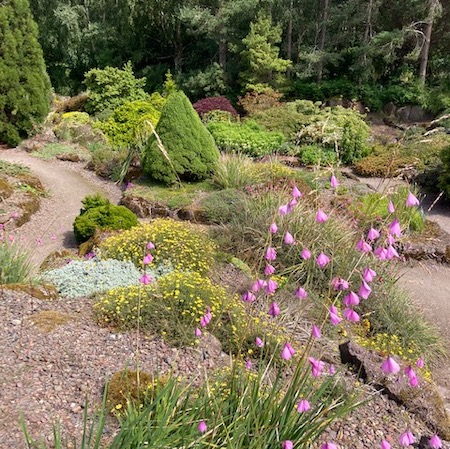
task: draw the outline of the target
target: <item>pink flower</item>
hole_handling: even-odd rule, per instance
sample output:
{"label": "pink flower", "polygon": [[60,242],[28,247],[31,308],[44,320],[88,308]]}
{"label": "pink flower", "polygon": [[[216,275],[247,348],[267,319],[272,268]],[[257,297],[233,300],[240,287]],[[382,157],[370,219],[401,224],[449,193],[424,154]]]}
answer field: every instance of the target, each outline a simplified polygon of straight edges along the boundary
{"label": "pink flower", "polygon": [[294,446],[293,442],[289,440],[284,440],[281,445],[282,449],[293,449],[294,447]]}
{"label": "pink flower", "polygon": [[146,246],[147,249],[150,250],[155,249],[155,245],[150,241],[149,241]]}
{"label": "pink flower", "polygon": [[301,253],[301,257],[305,260],[309,260],[311,257],[311,252],[306,248],[304,248]]}
{"label": "pink flower", "polygon": [[367,236],[367,240],[372,241],[373,241],[379,238],[380,237],[380,233],[375,229],[372,226],[368,232]]}
{"label": "pink flower", "polygon": [[264,288],[267,286],[267,281],[266,281],[262,279],[258,279],[253,283],[252,287],[252,291],[255,292],[255,293]]}
{"label": "pink flower", "polygon": [[251,369],[253,365],[251,361],[252,360],[246,360],[245,364],[245,368],[247,369]]}
{"label": "pink flower", "polygon": [[395,212],[395,208],[394,205],[391,200],[390,200],[388,204],[388,211],[389,213],[393,213]]}
{"label": "pink flower", "polygon": [[272,275],[275,271],[275,269],[271,264],[267,264],[269,265],[266,265],[264,272],[265,275],[268,276]]}
{"label": "pink flower", "polygon": [[16,212],[11,212],[10,215],[10,217],[14,219],[19,217],[20,214],[19,213],[15,211]]}
{"label": "pink flower", "polygon": [[284,243],[290,245],[294,244],[295,242],[295,241],[292,235],[288,232],[286,232],[284,239]]}
{"label": "pink flower", "polygon": [[309,357],[308,360],[311,365],[311,372],[313,377],[318,378],[322,373],[323,369],[325,365],[322,361],[312,358],[314,357]]}
{"label": "pink flower", "polygon": [[273,317],[275,317],[279,315],[280,313],[280,309],[277,303],[276,302],[272,302],[269,307],[269,309],[268,314]]}
{"label": "pink flower", "polygon": [[256,337],[255,342],[256,346],[260,348],[262,348],[264,345],[264,343],[262,339],[258,337]]}
{"label": "pink flower", "polygon": [[381,443],[381,449],[391,449],[391,445],[385,440],[384,439]]}
{"label": "pink flower", "polygon": [[265,258],[270,261],[275,260],[277,256],[276,249],[272,247],[268,247],[266,251]]}
{"label": "pink flower", "polygon": [[302,399],[297,404],[297,411],[300,413],[307,412],[311,407],[309,401]]}
{"label": "pink flower", "polygon": [[400,445],[405,447],[411,445],[415,442],[415,438],[413,434],[409,431],[402,433],[399,439]]}
{"label": "pink flower", "polygon": [[401,236],[401,230],[399,221],[395,218],[391,223],[389,226],[389,231],[390,235],[397,237]]}
{"label": "pink flower", "polygon": [[207,430],[207,426],[204,420],[203,420],[199,423],[198,427],[198,431],[201,433],[205,433]]}
{"label": "pink flower", "polygon": [[269,231],[271,232],[269,233],[275,234],[278,230],[278,228],[275,222],[273,222],[270,226]]}
{"label": "pink flower", "polygon": [[386,259],[389,260],[393,259],[395,257],[399,258],[399,254],[398,253],[391,244],[388,248],[386,251]]}
{"label": "pink flower", "polygon": [[365,282],[372,282],[373,280],[376,276],[376,272],[370,268],[368,267],[366,267],[363,271],[363,278]]}
{"label": "pink flower", "polygon": [[271,294],[275,293],[275,292],[278,288],[278,283],[275,281],[271,279],[270,278],[267,282],[267,287],[266,285],[265,291],[268,295]]}
{"label": "pink flower", "polygon": [[332,279],[331,284],[334,290],[341,291],[345,290],[349,288],[349,282],[341,278],[336,277]]}
{"label": "pink flower", "polygon": [[293,356],[295,353],[295,351],[289,343],[286,343],[283,347],[281,354],[282,359],[285,360],[290,360]]}
{"label": "pink flower", "polygon": [[153,256],[152,255],[148,253],[148,255],[147,253],[143,260],[143,264],[146,265],[151,264],[153,260]]}
{"label": "pink flower", "polygon": [[332,365],[329,365],[329,373],[330,375],[334,375],[336,373],[336,369],[334,365],[330,364]]}
{"label": "pink flower", "polygon": [[361,239],[357,242],[356,247],[356,249],[361,252],[366,253],[368,253],[372,251],[372,248],[370,244],[366,242],[362,239]]}
{"label": "pink flower", "polygon": [[413,377],[409,379],[409,382],[410,386],[414,388],[418,386],[418,381],[417,377]]}
{"label": "pink flower", "polygon": [[43,241],[42,238],[37,238],[36,241],[36,245],[40,246],[43,245]]}
{"label": "pink flower", "polygon": [[394,245],[396,243],[396,239],[391,235],[390,234],[388,235],[386,240],[388,244]]}
{"label": "pink flower", "polygon": [[52,242],[53,241],[57,240],[57,236],[54,234],[52,234],[50,238],[51,238]]}
{"label": "pink flower", "polygon": [[322,252],[321,252],[317,258],[316,257],[316,261],[317,265],[321,268],[324,268],[330,261],[329,257]]}
{"label": "pink flower", "polygon": [[339,183],[336,177],[334,176],[336,175],[332,175],[330,181],[331,186],[334,190],[335,189],[339,186]]}
{"label": "pink flower", "polygon": [[351,291],[344,297],[343,302],[343,304],[348,307],[358,305],[360,301],[358,295],[352,291]]}
{"label": "pink flower", "polygon": [[343,315],[346,320],[353,322],[359,322],[360,318],[360,317],[357,312],[350,308],[345,308],[343,311]]}
{"label": "pink flower", "polygon": [[430,438],[429,443],[429,445],[431,449],[438,449],[442,448],[442,442],[438,435],[434,435]]}
{"label": "pink flower", "polygon": [[381,367],[384,373],[387,374],[395,374],[399,372],[400,371],[400,367],[398,363],[393,359],[394,358],[390,356],[382,363]]}
{"label": "pink flower", "polygon": [[358,292],[358,294],[361,298],[366,299],[369,297],[372,291],[371,287],[363,280],[360,288]]}
{"label": "pink flower", "polygon": [[285,205],[280,206],[278,210],[278,214],[283,216],[288,214],[290,210],[289,206],[287,204]]}
{"label": "pink flower", "polygon": [[152,278],[146,273],[145,273],[140,277],[139,282],[145,285],[147,285],[151,283],[152,282]]}
{"label": "pink flower", "polygon": [[312,326],[312,331],[311,333],[312,337],[317,339],[321,338],[321,332],[320,328],[315,325]]}
{"label": "pink flower", "polygon": [[326,442],[326,443],[322,445],[320,449],[338,449],[337,445],[334,445],[336,444],[330,442]]}
{"label": "pink flower", "polygon": [[256,300],[256,296],[250,291],[248,291],[242,295],[242,300],[245,302],[251,303],[255,301]]}
{"label": "pink flower", "polygon": [[419,201],[415,195],[411,192],[409,192],[406,202],[406,206],[409,207],[419,206]]}
{"label": "pink flower", "polygon": [[297,288],[295,292],[295,296],[300,299],[306,299],[308,295],[308,294],[305,289],[304,289],[301,287],[298,288]]}
{"label": "pink flower", "polygon": [[321,209],[319,209],[316,214],[316,222],[321,223],[323,223],[327,221],[328,219],[328,215]]}
{"label": "pink flower", "polygon": [[387,260],[387,251],[386,249],[382,247],[379,247],[375,249],[374,254],[380,260]]}
{"label": "pink flower", "polygon": [[425,363],[424,362],[424,361],[420,356],[416,363],[416,366],[421,369],[424,368]]}
{"label": "pink flower", "polygon": [[298,199],[302,197],[303,195],[303,194],[295,185],[292,191],[292,195],[294,199]]}
{"label": "pink flower", "polygon": [[332,325],[336,326],[337,325],[342,321],[338,314],[338,310],[335,306],[331,305],[329,309],[329,317]]}
{"label": "pink flower", "polygon": [[196,328],[195,331],[195,335],[196,337],[200,337],[202,335],[202,331],[198,328]]}

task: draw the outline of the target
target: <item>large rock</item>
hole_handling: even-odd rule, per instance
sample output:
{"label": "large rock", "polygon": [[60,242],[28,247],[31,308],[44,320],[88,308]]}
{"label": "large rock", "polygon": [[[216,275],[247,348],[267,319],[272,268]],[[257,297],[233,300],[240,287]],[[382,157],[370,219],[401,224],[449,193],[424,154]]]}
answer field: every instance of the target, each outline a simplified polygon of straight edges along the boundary
{"label": "large rock", "polygon": [[404,406],[411,412],[417,415],[426,423],[438,432],[444,439],[450,439],[450,416],[445,407],[443,399],[434,384],[422,378],[418,372],[417,375],[419,381],[419,385],[416,389],[410,386],[408,377],[404,374],[404,366],[400,363],[402,368],[399,374],[386,375],[381,369],[381,365],[386,358],[363,347],[352,341],[349,341],[339,346],[342,362],[353,366],[361,379],[378,389],[390,399]]}
{"label": "large rock", "polygon": [[415,105],[409,105],[398,108],[396,112],[396,116],[400,121],[413,123],[416,122],[422,122],[430,120],[433,118],[430,114],[425,111],[422,107]]}

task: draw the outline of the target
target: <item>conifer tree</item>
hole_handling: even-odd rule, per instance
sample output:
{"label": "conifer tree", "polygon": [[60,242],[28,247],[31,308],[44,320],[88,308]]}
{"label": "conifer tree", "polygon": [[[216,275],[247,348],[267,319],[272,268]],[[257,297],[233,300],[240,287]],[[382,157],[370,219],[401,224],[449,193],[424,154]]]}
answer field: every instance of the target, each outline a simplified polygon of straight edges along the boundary
{"label": "conifer tree", "polygon": [[160,139],[164,148],[160,147],[159,143],[154,136],[150,139],[144,154],[143,165],[144,171],[153,179],[167,183],[175,182],[179,179],[189,181],[203,180],[209,177],[216,167],[219,154],[213,138],[201,121],[185,94],[181,91],[176,91],[169,95],[156,128],[156,132]]}
{"label": "conifer tree", "polygon": [[28,0],[1,0],[0,5],[0,141],[12,145],[16,145],[32,131],[34,125],[38,124],[45,118],[49,111],[50,101],[50,83],[46,70],[41,48],[37,40],[38,30],[30,11]]}

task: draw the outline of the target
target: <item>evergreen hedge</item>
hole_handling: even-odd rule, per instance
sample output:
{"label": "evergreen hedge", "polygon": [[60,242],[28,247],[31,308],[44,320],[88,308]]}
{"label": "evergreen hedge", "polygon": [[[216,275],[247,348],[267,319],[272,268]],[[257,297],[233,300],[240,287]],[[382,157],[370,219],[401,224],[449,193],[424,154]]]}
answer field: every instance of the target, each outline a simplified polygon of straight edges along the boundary
{"label": "evergreen hedge", "polygon": [[46,70],[41,48],[37,40],[38,32],[37,26],[32,17],[28,0],[9,0],[0,3],[0,141],[12,146],[16,145],[32,131],[34,125],[40,123],[48,114],[50,106],[50,92],[51,86]]}

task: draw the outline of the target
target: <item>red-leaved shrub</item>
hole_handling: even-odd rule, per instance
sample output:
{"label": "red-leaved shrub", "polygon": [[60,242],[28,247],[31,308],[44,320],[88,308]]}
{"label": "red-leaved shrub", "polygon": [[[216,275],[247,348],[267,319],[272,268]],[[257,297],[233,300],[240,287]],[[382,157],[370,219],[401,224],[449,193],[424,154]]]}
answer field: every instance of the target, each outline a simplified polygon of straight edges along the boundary
{"label": "red-leaved shrub", "polygon": [[209,112],[215,110],[219,110],[229,112],[234,118],[238,115],[235,109],[227,98],[223,96],[216,96],[202,99],[193,104],[194,108],[200,117]]}

